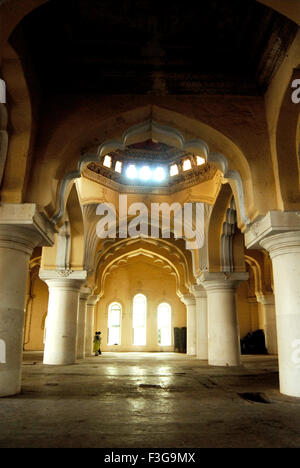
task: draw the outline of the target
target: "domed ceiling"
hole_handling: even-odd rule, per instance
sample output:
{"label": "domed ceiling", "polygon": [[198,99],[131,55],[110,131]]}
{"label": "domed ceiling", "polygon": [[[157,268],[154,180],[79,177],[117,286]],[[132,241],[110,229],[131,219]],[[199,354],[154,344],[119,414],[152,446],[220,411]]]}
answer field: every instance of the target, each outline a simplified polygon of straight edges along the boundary
{"label": "domed ceiling", "polygon": [[127,146],[124,150],[117,150],[107,154],[98,162],[92,162],[87,165],[83,172],[84,176],[119,191],[134,192],[169,193],[173,193],[211,179],[216,175],[217,170],[212,164],[207,163],[203,155],[195,154],[175,148],[159,142],[149,139],[145,141],[137,144]]}

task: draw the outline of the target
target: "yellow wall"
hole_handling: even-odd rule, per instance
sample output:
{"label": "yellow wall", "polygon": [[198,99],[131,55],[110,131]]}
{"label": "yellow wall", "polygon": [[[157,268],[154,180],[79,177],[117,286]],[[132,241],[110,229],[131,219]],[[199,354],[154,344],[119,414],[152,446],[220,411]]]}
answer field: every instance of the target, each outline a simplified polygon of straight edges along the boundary
{"label": "yellow wall", "polygon": [[[97,306],[95,317],[95,330],[102,331],[102,351],[174,351],[173,346],[169,347],[162,347],[158,345],[157,338],[157,307],[162,302],[168,302],[172,308],[172,343],[173,341],[173,327],[186,327],[186,306],[181,302],[176,293],[176,285],[175,278],[161,268],[153,265],[142,256],[130,260],[126,265],[117,268],[111,272],[106,281],[104,293]],[[133,346],[132,313],[132,301],[135,294],[142,293],[147,297],[147,346]],[[108,333],[107,326],[109,304],[115,301],[119,302],[122,306],[121,346],[107,346]]]}
{"label": "yellow wall", "polygon": [[48,288],[46,284],[37,277],[34,282],[32,290],[33,298],[30,299],[27,307],[25,327],[24,342],[24,350],[44,350],[44,342],[43,344],[44,334],[45,318],[47,313],[48,305]]}
{"label": "yellow wall", "polygon": [[262,327],[263,329],[262,324],[259,304],[257,302],[255,296],[248,298],[248,286],[247,282],[243,282],[239,287],[237,291],[237,302],[238,318],[240,330],[240,337],[243,338],[250,332],[254,331]]}

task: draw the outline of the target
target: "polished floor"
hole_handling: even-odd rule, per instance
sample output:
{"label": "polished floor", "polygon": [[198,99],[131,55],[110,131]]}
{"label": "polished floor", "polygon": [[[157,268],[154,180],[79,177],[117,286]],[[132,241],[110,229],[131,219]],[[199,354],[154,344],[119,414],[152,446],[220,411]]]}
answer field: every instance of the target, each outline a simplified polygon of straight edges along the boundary
{"label": "polished floor", "polygon": [[180,354],[166,353],[105,353],[99,357],[92,357],[70,366],[43,366],[41,353],[24,353],[22,394],[14,397],[0,399],[0,447],[50,447],[165,448],[256,447],[300,447],[300,399],[285,397],[279,393],[277,359],[271,356],[243,356],[243,366],[237,368],[209,367],[206,362]]}

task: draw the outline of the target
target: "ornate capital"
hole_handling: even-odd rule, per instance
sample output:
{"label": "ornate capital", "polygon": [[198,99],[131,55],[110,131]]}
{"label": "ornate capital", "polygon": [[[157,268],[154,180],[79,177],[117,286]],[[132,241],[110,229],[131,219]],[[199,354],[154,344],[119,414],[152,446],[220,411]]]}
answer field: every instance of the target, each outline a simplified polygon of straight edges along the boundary
{"label": "ornate capital", "polygon": [[192,285],[190,289],[191,293],[193,294],[196,299],[196,300],[200,298],[206,298],[207,296],[206,290],[205,289],[202,285],[198,284],[196,285]]}
{"label": "ornate capital", "polygon": [[183,294],[180,299],[187,307],[194,306],[195,306],[196,303],[195,298],[193,294]]}
{"label": "ornate capital", "polygon": [[291,211],[290,212],[270,211],[263,217],[259,217],[251,224],[247,228],[244,233],[246,247],[249,249],[261,249],[262,247],[267,248],[262,245],[262,241],[267,238],[274,235],[294,231],[300,231],[300,220],[299,213]]}
{"label": "ornate capital", "polygon": [[53,246],[54,240],[55,228],[45,216],[37,211],[37,206],[34,204],[2,204],[0,207],[0,245],[3,247],[7,247],[22,251],[30,255],[36,246]]}
{"label": "ornate capital", "polygon": [[248,280],[249,276],[248,272],[234,272],[230,273],[216,272],[217,273],[211,272],[203,272],[201,276],[201,283],[206,291],[235,291],[241,282]]}
{"label": "ornate capital", "polygon": [[300,253],[300,230],[298,231],[286,232],[279,234],[274,235],[266,238],[261,241],[261,246],[269,252],[271,259],[275,258],[277,256],[286,254],[290,253],[293,254]]}
{"label": "ornate capital", "polygon": [[79,292],[81,287],[85,282],[87,277],[87,273],[85,270],[73,271],[69,272],[67,276],[62,276],[60,272],[56,270],[43,270],[41,269],[39,273],[39,277],[48,285],[49,289],[53,288],[53,289],[57,288],[59,289],[70,290]]}

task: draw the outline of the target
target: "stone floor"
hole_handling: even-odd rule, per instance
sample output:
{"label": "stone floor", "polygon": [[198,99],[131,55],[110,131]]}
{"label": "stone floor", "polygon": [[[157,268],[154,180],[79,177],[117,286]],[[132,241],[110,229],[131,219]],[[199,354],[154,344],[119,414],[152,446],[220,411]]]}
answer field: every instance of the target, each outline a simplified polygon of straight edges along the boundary
{"label": "stone floor", "polygon": [[270,356],[243,356],[243,365],[239,368],[209,367],[207,363],[184,355],[169,353],[105,353],[99,357],[92,357],[71,366],[43,366],[41,353],[25,353],[23,369],[23,392],[18,396],[0,399],[0,447],[42,447],[171,448],[250,447],[300,447],[300,399],[285,397],[278,392],[278,377],[277,358]]}

